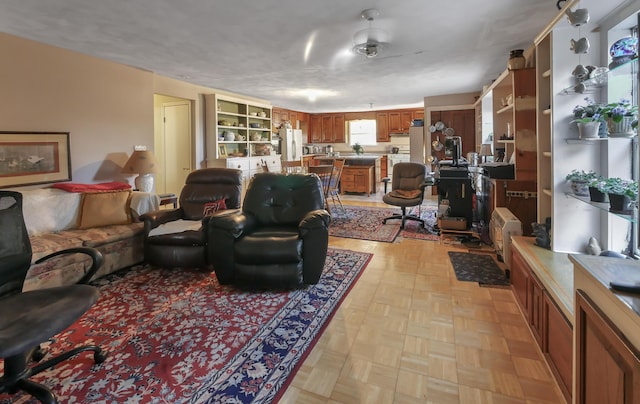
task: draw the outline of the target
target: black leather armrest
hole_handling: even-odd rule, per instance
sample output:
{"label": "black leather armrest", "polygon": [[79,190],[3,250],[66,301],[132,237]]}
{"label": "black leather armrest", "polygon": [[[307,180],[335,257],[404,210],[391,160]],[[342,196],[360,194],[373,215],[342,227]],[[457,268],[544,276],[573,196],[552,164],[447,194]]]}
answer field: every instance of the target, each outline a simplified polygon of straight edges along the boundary
{"label": "black leather armrest", "polygon": [[315,229],[328,229],[331,221],[331,216],[326,210],[322,209],[321,210],[317,210],[307,213],[300,223],[299,226],[301,236],[304,237],[306,233]]}
{"label": "black leather armrest", "polygon": [[140,216],[140,220],[144,222],[144,229],[146,235],[149,231],[157,227],[162,224],[169,222],[178,220],[183,218],[183,213],[182,209],[178,208],[179,209],[157,210],[159,211],[148,212]]}
{"label": "black leather armrest", "polygon": [[229,234],[234,238],[239,238],[247,231],[249,231],[255,227],[256,221],[253,217],[244,213],[239,209],[229,209],[217,213],[208,218],[207,228],[210,230],[214,229],[217,231],[221,231]]}
{"label": "black leather armrest", "polygon": [[63,255],[81,253],[89,256],[92,261],[92,265],[76,283],[79,284],[87,284],[102,265],[104,260],[102,253],[95,248],[85,247],[77,247],[58,251],[38,259],[35,263],[39,264],[52,258]]}

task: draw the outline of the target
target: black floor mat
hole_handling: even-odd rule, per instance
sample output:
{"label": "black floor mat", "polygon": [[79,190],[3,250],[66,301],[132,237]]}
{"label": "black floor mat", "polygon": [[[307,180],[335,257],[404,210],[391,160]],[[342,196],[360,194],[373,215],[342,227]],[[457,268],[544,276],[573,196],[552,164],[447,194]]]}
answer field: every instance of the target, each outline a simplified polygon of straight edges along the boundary
{"label": "black floor mat", "polygon": [[448,252],[457,280],[464,281],[477,282],[483,285],[510,285],[509,280],[505,274],[500,268],[491,256],[483,254],[479,254],[456,252]]}

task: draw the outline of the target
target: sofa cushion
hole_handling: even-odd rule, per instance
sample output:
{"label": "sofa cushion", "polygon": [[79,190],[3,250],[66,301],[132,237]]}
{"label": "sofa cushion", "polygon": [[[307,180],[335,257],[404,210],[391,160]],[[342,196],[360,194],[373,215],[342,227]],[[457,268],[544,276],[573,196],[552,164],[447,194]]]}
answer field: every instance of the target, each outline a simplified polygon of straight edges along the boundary
{"label": "sofa cushion", "polygon": [[122,191],[92,192],[83,194],[81,204],[78,222],[78,229],[84,229],[106,226],[127,224],[131,222],[130,204],[131,194],[130,190]]}
{"label": "sofa cushion", "polygon": [[73,237],[81,240],[83,246],[96,248],[103,245],[134,237],[144,233],[144,224],[141,222],[130,223],[130,224],[99,227],[84,229],[70,230],[65,232]]}
{"label": "sofa cushion", "polygon": [[33,255],[32,262],[37,260],[42,257],[51,253],[64,249],[83,246],[83,240],[73,231],[64,231],[56,233],[46,233],[36,236],[31,236],[30,239]]}
{"label": "sofa cushion", "polygon": [[73,193],[69,193],[61,190],[48,188],[49,189],[36,189],[19,191],[23,194],[23,214],[28,233],[31,236],[46,233],[57,232],[75,227],[78,220],[78,209],[80,205],[81,194]]}

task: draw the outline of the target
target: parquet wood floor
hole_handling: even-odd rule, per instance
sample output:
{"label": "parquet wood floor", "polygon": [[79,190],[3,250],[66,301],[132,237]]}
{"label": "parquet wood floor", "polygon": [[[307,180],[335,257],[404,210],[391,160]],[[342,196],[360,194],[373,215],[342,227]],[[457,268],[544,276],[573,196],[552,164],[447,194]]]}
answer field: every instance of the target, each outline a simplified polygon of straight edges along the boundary
{"label": "parquet wood floor", "polygon": [[[457,281],[446,252],[460,249],[456,246],[430,241],[403,239],[390,243],[331,237],[329,246],[373,253],[372,261],[338,310],[315,347],[304,362],[280,402],[302,404],[407,403],[468,403],[505,404],[564,403],[563,398],[517,306],[511,289],[480,287],[475,283]],[[344,203],[372,206],[387,206],[374,197],[368,198],[343,198]]]}

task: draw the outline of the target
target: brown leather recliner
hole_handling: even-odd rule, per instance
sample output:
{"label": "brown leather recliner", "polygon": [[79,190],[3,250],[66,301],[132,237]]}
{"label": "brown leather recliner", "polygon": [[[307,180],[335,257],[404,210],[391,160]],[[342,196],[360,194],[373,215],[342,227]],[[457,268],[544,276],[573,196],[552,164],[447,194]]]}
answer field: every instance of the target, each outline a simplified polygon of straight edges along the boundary
{"label": "brown leather recliner", "polygon": [[[217,168],[207,168],[194,171],[187,176],[186,183],[181,192],[177,209],[162,210],[146,213],[140,217],[144,222],[144,238],[145,262],[164,267],[178,267],[201,268],[208,266],[206,246],[208,241],[207,237],[206,226],[209,216],[204,216],[205,204],[215,202],[224,199],[227,210],[240,208],[242,171],[237,169]],[[201,221],[202,227],[195,223],[196,229],[157,235],[150,235],[151,231],[161,225],[179,220],[194,221]]]}
{"label": "brown leather recliner", "polygon": [[208,245],[208,255],[220,284],[233,283],[241,287],[256,288],[293,288],[318,282],[324,267],[328,246],[328,230],[331,216],[325,209],[324,193],[318,176],[314,174],[299,174],[259,173],[254,176],[247,190],[241,210],[229,210],[211,217],[207,226],[209,240],[216,240]]}

